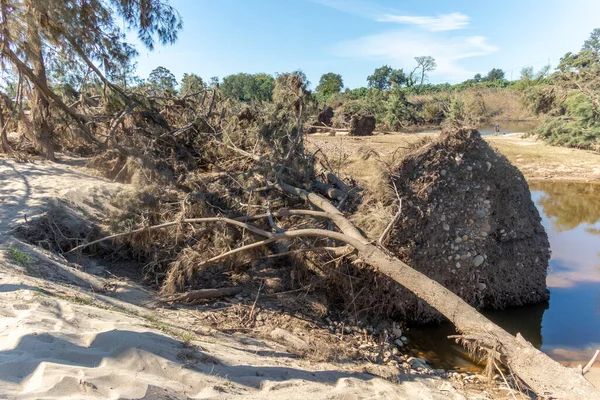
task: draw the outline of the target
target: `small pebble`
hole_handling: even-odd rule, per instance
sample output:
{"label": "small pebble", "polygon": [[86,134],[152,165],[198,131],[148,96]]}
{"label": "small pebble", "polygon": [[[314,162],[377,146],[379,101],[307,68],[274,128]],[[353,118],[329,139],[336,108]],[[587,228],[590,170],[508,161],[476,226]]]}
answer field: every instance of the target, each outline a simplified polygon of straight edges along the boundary
{"label": "small pebble", "polygon": [[473,258],[473,265],[476,267],[480,266],[484,261],[484,257],[482,255],[478,255]]}

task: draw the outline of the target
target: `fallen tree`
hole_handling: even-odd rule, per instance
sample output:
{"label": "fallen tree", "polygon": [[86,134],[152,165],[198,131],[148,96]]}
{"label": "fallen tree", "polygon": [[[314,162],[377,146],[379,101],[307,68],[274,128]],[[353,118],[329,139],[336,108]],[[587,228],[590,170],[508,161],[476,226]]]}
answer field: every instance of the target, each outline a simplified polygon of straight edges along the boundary
{"label": "fallen tree", "polygon": [[[239,289],[212,287],[207,291],[193,291],[194,273],[204,268],[248,253],[250,259],[263,259],[258,250],[276,251],[265,258],[301,253],[325,254],[332,258],[352,258],[352,263],[365,264],[413,293],[452,322],[461,334],[457,339],[472,349],[479,349],[488,356],[488,365],[504,364],[541,397],[564,399],[576,397],[583,399],[600,398],[600,393],[583,377],[583,371],[565,367],[552,360],[521,337],[511,335],[490,321],[452,291],[403,262],[363,233],[342,211],[352,192],[346,183],[329,171],[324,171],[320,181],[314,171],[315,157],[303,152],[302,129],[309,106],[301,76],[283,73],[277,80],[274,95],[278,103],[268,109],[250,108],[242,119],[214,90],[206,108],[204,98],[179,98],[176,105],[169,100],[156,100],[165,109],[164,115],[144,111],[119,113],[109,131],[109,150],[97,155],[92,164],[103,170],[110,179],[133,182],[136,173],[144,183],[161,187],[176,182],[156,195],[147,192],[139,195],[145,199],[129,199],[131,209],[140,212],[141,200],[158,204],[154,213],[144,213],[139,220],[129,219],[112,231],[121,232],[96,241],[80,235],[71,248],[74,252],[110,239],[123,240],[136,256],[158,266],[163,294],[184,301],[231,294]],[[296,209],[303,202],[314,209]],[[331,200],[312,192],[313,187]],[[155,236],[172,228],[161,237]],[[215,230],[220,234],[208,237]],[[187,258],[186,252],[197,258]],[[287,219],[278,223],[275,218]],[[243,243],[233,249],[234,243]],[[285,223],[293,218],[294,224]]]}
{"label": "fallen tree", "polygon": [[[343,245],[351,246],[356,252],[356,257],[409,290],[437,310],[453,323],[461,335],[454,337],[471,349],[477,349],[487,355],[489,365],[497,365],[496,361],[501,362],[517,375],[526,385],[540,397],[556,399],[600,399],[600,392],[584,378],[582,370],[566,367],[555,361],[534,347],[519,334],[513,336],[486,318],[474,308],[448,289],[394,257],[385,249],[371,243],[330,201],[316,194],[280,181],[269,185],[269,190],[277,190],[302,199],[322,212],[304,210],[305,214],[331,220],[341,232],[323,229],[307,229],[285,230],[275,226],[272,219],[273,215],[284,216],[303,214],[300,210],[247,216],[235,219],[225,218],[201,218],[194,220],[181,220],[159,226],[155,226],[121,234],[125,235],[146,230],[152,230],[175,224],[198,223],[224,224],[236,226],[263,238],[263,239],[223,253],[207,261],[211,262],[278,241],[287,241],[304,238],[329,239]],[[267,231],[245,221],[269,219],[275,232]],[[78,247],[73,250],[78,250],[114,237],[108,237]],[[181,299],[188,298],[182,294]]]}

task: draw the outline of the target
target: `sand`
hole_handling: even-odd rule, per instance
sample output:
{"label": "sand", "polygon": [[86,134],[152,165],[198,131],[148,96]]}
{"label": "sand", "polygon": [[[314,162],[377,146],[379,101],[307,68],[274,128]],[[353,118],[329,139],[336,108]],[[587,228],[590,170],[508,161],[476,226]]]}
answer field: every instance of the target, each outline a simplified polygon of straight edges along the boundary
{"label": "sand", "polygon": [[[21,164],[0,158],[0,398],[19,399],[199,399],[207,398],[316,399],[334,398],[347,399],[369,398],[402,399],[486,399],[485,393],[469,392],[439,378],[404,376],[392,382],[364,372],[365,365],[317,363],[298,358],[277,343],[253,339],[240,334],[228,335],[203,328],[194,317],[193,311],[150,308],[151,292],[130,282],[93,275],[57,255],[20,241],[11,235],[11,227],[42,212],[47,198],[64,198],[75,201],[92,214],[124,186],[93,177],[77,160],[56,164],[41,162]],[[98,290],[110,284],[115,290],[99,295]]]}

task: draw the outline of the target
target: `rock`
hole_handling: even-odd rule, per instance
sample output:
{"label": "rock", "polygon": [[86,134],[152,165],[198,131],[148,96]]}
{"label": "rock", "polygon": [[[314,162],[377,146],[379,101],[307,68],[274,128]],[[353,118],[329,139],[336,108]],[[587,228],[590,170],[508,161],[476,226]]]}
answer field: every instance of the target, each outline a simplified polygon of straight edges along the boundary
{"label": "rock", "polygon": [[400,340],[398,339],[393,342],[399,347],[403,347],[404,345],[404,343]]}
{"label": "rock", "polygon": [[469,239],[468,235],[463,235],[462,239],[463,241],[467,241]]}
{"label": "rock", "polygon": [[445,176],[447,172],[445,169],[442,169],[440,172],[442,176]]}
{"label": "rock", "polygon": [[405,343],[409,342],[408,341],[407,337],[405,336],[401,336],[400,340]]}
{"label": "rock", "polygon": [[402,331],[397,325],[394,325],[392,328],[392,333],[393,333],[395,337],[401,337],[403,332]]}
{"label": "rock", "polygon": [[445,231],[449,231],[450,230],[450,226],[448,224],[444,223],[442,226]]}
{"label": "rock", "polygon": [[440,220],[443,221],[441,222],[446,221],[446,217],[445,214],[442,214],[440,218]]}
{"label": "rock", "polygon": [[460,243],[464,240],[460,237],[456,237],[458,238],[455,238],[455,243]]}
{"label": "rock", "polygon": [[489,161],[486,161],[487,171],[489,171],[491,169],[492,165]]}
{"label": "rock", "polygon": [[477,209],[476,214],[476,215],[481,218],[485,217],[486,213],[486,211],[484,209],[481,208]]}
{"label": "rock", "polygon": [[476,267],[480,266],[484,261],[484,257],[482,255],[478,255],[473,258],[473,265]]}
{"label": "rock", "polygon": [[478,283],[477,285],[478,289],[482,291],[486,289],[487,287],[487,285],[483,283]]}
{"label": "rock", "polygon": [[455,264],[456,268],[461,268],[461,266],[460,262],[458,262]]}
{"label": "rock", "polygon": [[491,228],[490,224],[486,223],[485,223],[481,226],[481,230],[484,232],[488,233],[490,232],[492,228]]}
{"label": "rock", "polygon": [[467,170],[470,171],[472,171],[472,167],[471,166],[467,166]]}

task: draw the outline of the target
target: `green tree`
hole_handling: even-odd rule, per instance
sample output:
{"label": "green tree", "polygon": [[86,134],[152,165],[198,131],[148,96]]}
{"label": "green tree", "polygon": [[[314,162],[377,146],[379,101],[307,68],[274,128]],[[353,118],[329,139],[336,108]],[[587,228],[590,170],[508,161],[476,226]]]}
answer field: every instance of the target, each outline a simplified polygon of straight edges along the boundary
{"label": "green tree", "polygon": [[237,99],[241,101],[270,101],[272,97],[274,78],[270,75],[262,73],[254,74],[239,73],[225,77],[220,87],[223,94],[228,97]]}
{"label": "green tree", "polygon": [[589,38],[584,42],[583,48],[582,46],[582,51],[586,51],[586,50],[594,52],[599,55],[600,51],[600,28],[597,28],[592,31]]}
{"label": "green tree", "polygon": [[526,67],[522,68],[520,75],[520,80],[526,81],[530,81],[533,80],[534,76],[534,71],[533,67],[529,66],[531,67]]}
{"label": "green tree", "polygon": [[[39,151],[49,159],[54,159],[50,101],[78,123],[81,136],[92,142],[87,126],[88,119],[71,109],[52,88],[50,80],[52,65],[86,65],[103,83],[105,88],[110,88],[126,98],[125,92],[105,78],[135,55],[135,50],[125,42],[125,36],[120,28],[121,21],[117,21],[116,15],[122,18],[123,25],[136,31],[140,40],[147,48],[152,49],[156,39],[165,45],[174,42],[182,22],[176,11],[164,0],[0,0],[0,62],[19,72],[31,89],[28,95],[31,109],[31,135],[35,140]],[[73,72],[84,68],[68,68]]]}
{"label": "green tree", "polygon": [[177,81],[174,75],[165,67],[160,66],[151,71],[148,78],[147,82],[149,89],[157,93],[171,93],[175,92],[175,88],[177,84]]}
{"label": "green tree", "polygon": [[505,79],[505,73],[502,69],[494,68],[493,69],[489,71],[485,78],[482,80],[489,82],[501,81]]}
{"label": "green tree", "polygon": [[407,78],[403,70],[404,69],[393,69],[389,75],[388,80],[389,81],[391,86],[394,87],[399,87],[407,83]]}
{"label": "green tree", "polygon": [[330,73],[323,74],[320,79],[319,84],[315,90],[327,97],[337,93],[340,93],[343,87],[343,83],[342,76],[332,72],[328,72]]}
{"label": "green tree", "polygon": [[183,97],[189,94],[200,92],[204,89],[204,83],[201,77],[193,73],[188,74],[184,73],[181,82],[181,86],[180,93]]}
{"label": "green tree", "polygon": [[382,67],[375,69],[374,73],[367,77],[368,87],[378,89],[382,91],[388,90],[391,86],[390,77],[393,71],[391,67],[387,65],[382,66]]}
{"label": "green tree", "polygon": [[214,76],[209,79],[209,86],[210,88],[214,88],[218,86],[220,81],[218,76]]}

